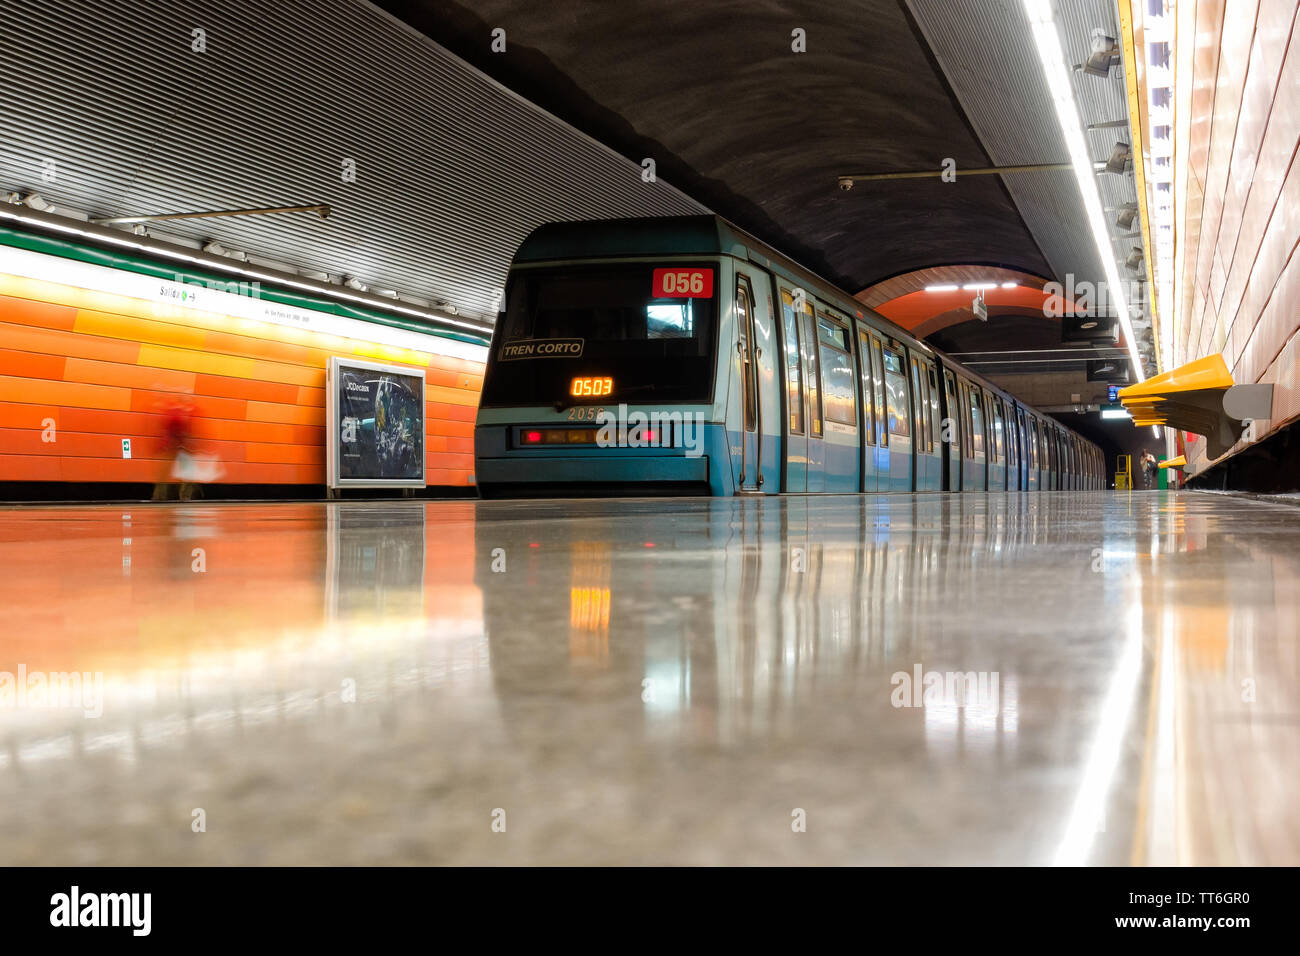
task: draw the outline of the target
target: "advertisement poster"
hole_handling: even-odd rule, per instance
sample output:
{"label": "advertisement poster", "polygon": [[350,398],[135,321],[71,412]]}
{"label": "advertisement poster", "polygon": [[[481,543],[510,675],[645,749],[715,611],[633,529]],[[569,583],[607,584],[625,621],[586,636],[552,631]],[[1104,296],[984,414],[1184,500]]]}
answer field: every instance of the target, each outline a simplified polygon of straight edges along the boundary
{"label": "advertisement poster", "polygon": [[331,487],[366,486],[425,487],[425,381],[423,371],[402,366],[388,366],[332,356],[329,367],[327,428],[328,454],[328,480]]}

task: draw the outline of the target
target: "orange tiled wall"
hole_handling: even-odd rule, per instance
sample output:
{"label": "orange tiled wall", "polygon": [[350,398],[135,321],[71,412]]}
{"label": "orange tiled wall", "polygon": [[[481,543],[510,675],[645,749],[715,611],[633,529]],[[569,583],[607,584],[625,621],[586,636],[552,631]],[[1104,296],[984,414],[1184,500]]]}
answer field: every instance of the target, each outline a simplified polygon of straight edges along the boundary
{"label": "orange tiled wall", "polygon": [[[223,483],[323,484],[325,480],[325,368],[331,354],[394,362],[425,368],[427,405],[426,469],[428,485],[470,485],[473,473],[472,428],[483,374],[482,362],[192,310],[156,310],[146,301],[0,274],[0,481],[153,482],[165,475],[161,411],[170,393],[192,393],[197,409],[194,431],[199,450],[218,457],[224,468]],[[132,458],[123,459],[121,439],[131,438]],[[55,422],[54,441],[46,441],[48,420]]]}
{"label": "orange tiled wall", "polygon": [[[1174,331],[1175,366],[1221,350],[1237,383],[1274,383],[1272,430],[1300,416],[1300,396],[1294,372],[1300,341],[1300,256],[1295,255],[1300,238],[1300,27],[1297,0],[1234,0],[1196,3],[1195,36],[1178,35],[1178,43],[1194,43],[1187,201],[1177,226],[1186,243],[1184,270],[1179,280],[1184,320]],[[1192,445],[1189,462],[1200,470],[1206,463],[1203,440]]]}

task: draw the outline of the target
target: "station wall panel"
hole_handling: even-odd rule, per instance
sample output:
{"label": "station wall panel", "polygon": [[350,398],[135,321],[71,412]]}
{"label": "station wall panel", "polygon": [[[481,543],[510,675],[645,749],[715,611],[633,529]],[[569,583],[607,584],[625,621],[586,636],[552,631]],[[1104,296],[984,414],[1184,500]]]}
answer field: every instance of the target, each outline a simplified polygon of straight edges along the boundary
{"label": "station wall panel", "polygon": [[[156,305],[142,300],[0,273],[0,481],[153,482],[166,477],[171,467],[162,436],[164,408],[181,393],[192,397],[196,410],[193,431],[197,450],[221,461],[223,483],[274,484],[323,484],[325,480],[325,376],[329,356],[339,355],[424,368],[426,376],[426,480],[429,485],[467,486],[473,483],[472,425],[482,383],[484,362],[438,352],[448,341],[430,334],[428,351],[373,341],[172,306],[159,315]],[[122,439],[131,439],[131,459],[122,458]]]}
{"label": "station wall panel", "polygon": [[[1222,4],[1196,4],[1187,199],[1178,224],[1187,251],[1180,281],[1184,296],[1181,321],[1173,333],[1175,367],[1220,350],[1237,384],[1268,383],[1275,385],[1272,420],[1258,423],[1256,440],[1300,417],[1294,365],[1300,340],[1300,169],[1300,8],[1299,0],[1243,0],[1230,6],[1226,17]],[[1198,438],[1188,446],[1189,469],[1196,473],[1209,465],[1203,440]]]}

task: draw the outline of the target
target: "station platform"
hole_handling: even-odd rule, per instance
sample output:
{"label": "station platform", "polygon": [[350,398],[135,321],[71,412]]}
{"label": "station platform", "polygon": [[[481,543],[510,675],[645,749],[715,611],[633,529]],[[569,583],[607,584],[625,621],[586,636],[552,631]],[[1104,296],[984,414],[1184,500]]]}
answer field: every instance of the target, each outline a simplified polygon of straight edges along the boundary
{"label": "station platform", "polygon": [[[547,863],[552,864],[1300,864],[1292,784],[1299,774],[1300,507],[1208,492],[1071,493],[743,499],[378,502],[7,507],[0,510],[0,558],[6,625],[0,638],[0,674],[11,673],[0,745],[0,857],[13,864]],[[81,674],[80,696],[48,689]]]}

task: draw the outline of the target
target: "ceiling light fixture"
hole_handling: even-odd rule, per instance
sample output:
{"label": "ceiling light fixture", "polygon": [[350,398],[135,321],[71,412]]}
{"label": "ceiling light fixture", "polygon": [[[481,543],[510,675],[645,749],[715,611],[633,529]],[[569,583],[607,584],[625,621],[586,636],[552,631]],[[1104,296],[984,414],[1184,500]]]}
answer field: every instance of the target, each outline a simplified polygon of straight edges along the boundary
{"label": "ceiling light fixture", "polygon": [[1093,171],[1093,162],[1089,154],[1073,93],[1072,73],[1064,58],[1050,0],[1023,0],[1048,89],[1052,97],[1064,141],[1072,161],[1083,204],[1085,218],[1092,233],[1107,281],[1112,291],[1111,299],[1119,318],[1136,381],[1143,381],[1145,376],[1119,274],[1111,247],[1109,232]]}
{"label": "ceiling light fixture", "polygon": [[960,287],[956,284],[936,284],[925,286],[925,292],[948,292],[957,291]]}
{"label": "ceiling light fixture", "polygon": [[[1095,28],[1091,31],[1090,40],[1090,54],[1082,67],[1083,71],[1091,75],[1108,77],[1111,67],[1119,64],[1120,60],[1119,49],[1116,38],[1108,35],[1104,28]],[[1123,125],[1128,126],[1127,121]]]}
{"label": "ceiling light fixture", "polygon": [[1117,174],[1125,172],[1129,164],[1131,153],[1131,148],[1127,143],[1117,142],[1114,146],[1109,158],[1104,165],[1104,171]]}

